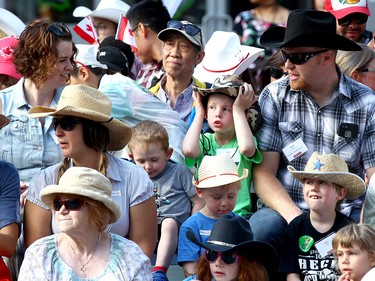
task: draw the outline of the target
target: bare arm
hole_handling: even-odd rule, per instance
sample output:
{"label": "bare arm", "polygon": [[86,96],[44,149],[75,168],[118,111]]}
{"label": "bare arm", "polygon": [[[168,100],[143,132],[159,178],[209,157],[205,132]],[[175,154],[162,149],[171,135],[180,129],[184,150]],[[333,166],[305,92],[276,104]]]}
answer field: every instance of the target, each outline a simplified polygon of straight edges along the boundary
{"label": "bare arm", "polygon": [[193,121],[186,134],[183,141],[182,146],[182,151],[185,156],[189,158],[194,159],[198,158],[200,153],[199,140],[205,115],[203,106],[202,104],[200,95],[193,91],[193,98],[195,102],[195,106],[196,114]]}
{"label": "bare arm", "polygon": [[251,158],[255,153],[255,147],[254,138],[246,117],[245,110],[251,107],[258,98],[255,94],[251,85],[246,83],[240,88],[237,98],[233,104],[233,117],[236,135],[240,153],[245,156]]}
{"label": "bare arm", "polygon": [[136,243],[151,260],[156,245],[157,231],[157,219],[156,206],[154,197],[152,197],[147,200],[137,205],[130,208],[130,221],[129,223],[130,227],[129,231],[128,238]]}
{"label": "bare arm", "polygon": [[18,224],[14,222],[0,229],[0,256],[2,256],[11,257],[15,251],[19,234],[19,228]]}
{"label": "bare arm", "polygon": [[24,227],[23,232],[24,230],[24,238],[25,248],[29,247],[32,243],[38,239],[52,234],[51,223],[52,218],[52,214],[50,210],[42,208],[37,205],[26,200],[24,211],[24,221],[23,223]]}
{"label": "bare arm", "polygon": [[197,262],[186,262],[184,263],[183,264],[183,268],[185,277],[189,277],[191,275],[196,274],[196,270]]}
{"label": "bare arm", "polygon": [[262,200],[264,204],[280,213],[282,216],[288,223],[301,213],[301,211],[294,203],[285,189],[276,177],[277,170],[279,165],[280,157],[280,153],[276,152],[262,152],[263,159],[261,163],[254,166],[253,176],[254,180],[254,187],[257,194]]}
{"label": "bare arm", "polygon": [[375,171],[375,167],[370,168],[366,169],[366,173],[367,179],[369,182],[372,175],[373,175]]}
{"label": "bare arm", "polygon": [[287,273],[287,279],[285,280],[290,281],[301,281],[299,274],[293,273],[289,273],[288,275]]}
{"label": "bare arm", "polygon": [[190,198],[191,201],[193,205],[192,211],[192,215],[193,214],[201,209],[205,206],[205,202],[203,198],[201,198],[196,194],[191,197]]}

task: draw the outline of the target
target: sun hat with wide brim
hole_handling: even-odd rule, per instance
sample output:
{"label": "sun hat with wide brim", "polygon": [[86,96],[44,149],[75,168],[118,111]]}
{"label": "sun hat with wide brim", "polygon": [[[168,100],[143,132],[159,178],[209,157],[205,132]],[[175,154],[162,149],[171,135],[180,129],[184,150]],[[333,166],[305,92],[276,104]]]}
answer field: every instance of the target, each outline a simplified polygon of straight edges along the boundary
{"label": "sun hat with wide brim", "polygon": [[330,13],[334,15],[337,19],[340,19],[350,14],[357,13],[361,13],[366,15],[369,16],[371,15],[370,11],[368,7],[368,1],[366,0],[348,0],[344,1],[340,0],[325,0],[325,10]]}
{"label": "sun hat with wide brim", "polygon": [[110,151],[116,151],[124,148],[130,140],[132,132],[130,127],[119,120],[111,117],[112,104],[109,98],[98,90],[88,86],[80,84],[82,85],[69,85],[64,88],[56,108],[50,108],[41,106],[37,106],[30,109],[28,113],[30,118],[36,118],[40,117],[62,115],[73,116],[90,120],[97,122],[108,128],[109,136],[109,144],[107,148]]}
{"label": "sun hat with wide brim", "polygon": [[212,84],[217,77],[224,75],[241,75],[264,51],[264,49],[243,45],[241,45],[240,40],[237,34],[233,32],[215,31],[207,43],[205,49],[205,55],[201,63],[197,65],[194,71],[194,76],[200,81],[208,82]]}
{"label": "sun hat with wide brim", "polygon": [[314,152],[309,159],[305,167],[304,171],[298,171],[292,166],[288,165],[288,169],[292,176],[302,182],[307,178],[323,180],[329,182],[334,183],[341,186],[346,188],[347,192],[345,197],[348,199],[354,199],[360,196],[365,193],[366,187],[365,183],[362,178],[355,174],[349,172],[348,167],[346,163],[342,158],[335,154],[324,154],[322,155],[317,152]]}
{"label": "sun hat with wide brim", "polygon": [[89,198],[101,202],[110,210],[111,214],[109,223],[113,223],[118,220],[121,214],[119,207],[111,197],[112,193],[112,186],[110,180],[102,174],[94,169],[83,167],[71,167],[62,175],[57,185],[49,185],[41,190],[40,195],[42,202],[52,209],[53,209],[53,201],[57,194],[65,194],[76,195]]}
{"label": "sun hat with wide brim", "polygon": [[336,34],[336,19],[332,14],[323,11],[307,10],[302,10],[298,9],[290,12],[287,22],[286,28],[278,26],[270,28],[263,33],[260,39],[260,43],[262,46],[274,48],[293,47],[318,47],[330,49],[350,51],[360,51],[361,49],[359,45],[343,36]]}
{"label": "sun hat with wide brim", "polygon": [[238,170],[236,164],[232,158],[226,153],[223,154],[212,156],[205,155],[198,169],[197,174],[193,179],[193,183],[196,187],[201,188],[209,188],[226,185],[240,181],[248,176],[248,170],[243,168],[242,176],[239,175]]}
{"label": "sun hat with wide brim", "polygon": [[8,36],[14,35],[15,36],[19,36],[25,28],[25,25],[20,18],[19,18],[11,12],[5,9],[1,8],[0,9],[0,30],[1,30]]}
{"label": "sun hat with wide brim", "polygon": [[119,0],[101,0],[95,10],[92,10],[84,6],[77,6],[73,12],[73,17],[84,17],[89,16],[102,18],[118,23],[121,14],[126,14],[130,7],[128,4],[123,1]]}
{"label": "sun hat with wide brim", "polygon": [[223,216],[216,221],[206,242],[207,243],[202,243],[194,234],[191,230],[187,231],[186,235],[188,239],[200,247],[211,250],[216,252],[237,251],[246,256],[250,260],[256,260],[262,263],[267,270],[270,277],[275,274],[277,267],[277,254],[274,248],[266,242],[258,241],[254,241],[254,236],[251,230],[249,222],[240,216],[234,216],[229,214]]}

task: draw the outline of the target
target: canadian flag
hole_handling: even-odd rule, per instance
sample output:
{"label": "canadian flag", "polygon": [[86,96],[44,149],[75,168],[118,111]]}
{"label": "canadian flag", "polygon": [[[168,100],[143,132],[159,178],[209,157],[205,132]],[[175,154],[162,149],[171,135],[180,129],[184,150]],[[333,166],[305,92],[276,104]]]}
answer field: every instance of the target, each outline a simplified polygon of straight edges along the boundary
{"label": "canadian flag", "polygon": [[132,33],[132,29],[128,20],[125,16],[121,15],[120,16],[120,17],[117,30],[115,39],[120,40],[131,46],[131,47],[136,54],[138,54],[138,50]]}
{"label": "canadian flag", "polygon": [[97,34],[96,34],[94,26],[90,17],[91,16],[87,16],[76,25],[73,28],[73,29],[77,34],[80,37],[84,40],[91,44],[97,43]]}

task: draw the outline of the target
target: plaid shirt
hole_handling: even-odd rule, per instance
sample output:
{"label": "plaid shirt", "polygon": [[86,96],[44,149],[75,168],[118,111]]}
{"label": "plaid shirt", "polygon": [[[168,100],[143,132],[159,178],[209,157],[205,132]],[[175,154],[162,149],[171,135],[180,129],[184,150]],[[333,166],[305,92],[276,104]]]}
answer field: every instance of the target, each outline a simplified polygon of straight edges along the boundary
{"label": "plaid shirt", "polygon": [[162,66],[162,62],[155,62],[143,65],[142,66],[135,80],[147,89],[151,88],[152,87],[157,84],[158,81],[160,80],[164,73],[164,70]]}
{"label": "plaid shirt", "polygon": [[[331,99],[326,105],[319,107],[316,103],[306,92],[291,90],[288,76],[273,83],[266,87],[259,98],[263,120],[262,126],[257,135],[260,151],[275,151],[280,152],[280,162],[277,177],[286,189],[292,199],[300,208],[309,209],[303,198],[302,184],[288,173],[287,165],[292,165],[298,170],[303,170],[309,158],[315,150],[323,154],[335,153],[344,159],[348,165],[349,171],[360,176],[364,175],[364,169],[375,167],[375,95],[372,90],[340,73],[340,82]],[[309,150],[297,158],[289,162],[282,150],[285,146],[300,138],[301,138]],[[353,123],[359,126],[359,137],[349,138],[340,137],[337,133],[340,123]],[[354,205],[360,207],[363,202],[363,197],[353,201],[346,200],[341,206],[344,213],[349,214]]]}

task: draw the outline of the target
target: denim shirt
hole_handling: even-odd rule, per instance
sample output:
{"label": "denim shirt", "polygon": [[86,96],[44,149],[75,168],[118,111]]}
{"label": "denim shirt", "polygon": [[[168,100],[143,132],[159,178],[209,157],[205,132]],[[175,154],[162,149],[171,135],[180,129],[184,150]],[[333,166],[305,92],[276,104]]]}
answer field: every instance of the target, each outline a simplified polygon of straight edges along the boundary
{"label": "denim shirt", "polygon": [[[63,158],[61,150],[53,129],[51,125],[52,117],[46,117],[44,127],[43,127],[38,118],[29,118],[27,114],[31,107],[26,100],[23,87],[24,81],[22,77],[17,84],[0,92],[0,99],[3,104],[2,113],[10,119],[10,124],[0,130],[0,159],[12,163],[18,169],[21,181],[28,182],[36,172],[45,167],[61,162]],[[55,95],[49,107],[56,107],[61,94],[62,88],[55,90]]]}

